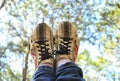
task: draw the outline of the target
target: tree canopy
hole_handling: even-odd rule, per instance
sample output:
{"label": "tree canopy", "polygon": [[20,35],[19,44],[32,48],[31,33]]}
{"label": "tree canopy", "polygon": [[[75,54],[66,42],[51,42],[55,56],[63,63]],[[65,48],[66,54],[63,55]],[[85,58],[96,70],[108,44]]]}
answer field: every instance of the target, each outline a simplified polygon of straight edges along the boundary
{"label": "tree canopy", "polygon": [[65,21],[69,21],[74,23],[78,31],[80,42],[79,55],[78,53],[77,64],[83,69],[85,81],[119,81],[120,79],[120,62],[119,64],[120,58],[120,1],[118,0],[2,0],[2,2],[0,5],[0,38],[1,36],[0,43],[0,71],[1,69],[0,76],[0,81],[30,81],[34,71],[31,57],[29,54],[29,42],[30,36],[34,27],[39,23],[44,22],[46,23],[54,30],[60,22]]}

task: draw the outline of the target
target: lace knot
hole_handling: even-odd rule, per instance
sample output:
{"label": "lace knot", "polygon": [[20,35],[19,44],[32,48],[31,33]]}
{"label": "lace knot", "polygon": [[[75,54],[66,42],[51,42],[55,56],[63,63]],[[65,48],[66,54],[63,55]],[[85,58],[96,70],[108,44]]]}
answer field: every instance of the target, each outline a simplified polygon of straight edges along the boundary
{"label": "lace knot", "polygon": [[36,47],[39,49],[37,51],[39,52],[38,56],[39,55],[40,62],[42,60],[48,59],[52,57],[50,51],[49,53],[50,48],[48,48],[49,44],[47,44],[48,40],[41,40],[43,41],[38,41],[34,42],[38,45]]}
{"label": "lace knot", "polygon": [[60,37],[61,40],[59,46],[60,50],[56,51],[57,54],[70,54],[71,53],[70,46],[71,48],[70,43],[73,43],[70,41],[74,38],[66,37]]}

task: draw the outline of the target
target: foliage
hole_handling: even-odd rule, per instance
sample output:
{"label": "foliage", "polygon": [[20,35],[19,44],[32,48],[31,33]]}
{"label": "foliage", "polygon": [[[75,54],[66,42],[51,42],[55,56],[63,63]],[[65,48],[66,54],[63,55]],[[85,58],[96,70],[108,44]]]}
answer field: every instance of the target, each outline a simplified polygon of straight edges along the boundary
{"label": "foliage", "polygon": [[[0,34],[1,38],[0,49],[0,71],[1,69],[0,77],[0,81],[30,81],[33,71],[34,71],[31,63],[31,59],[29,55],[29,39],[31,32],[35,25],[41,22],[45,22],[45,23],[49,24],[52,29],[55,29],[58,23],[64,21],[69,21],[75,23],[76,27],[78,30],[79,37],[80,41],[80,46],[84,45],[84,43],[88,42],[88,45],[95,46],[98,48],[99,52],[98,54],[91,54],[91,53],[87,47],[82,51],[79,53],[77,63],[83,70],[86,81],[116,81],[120,80],[120,69],[117,68],[120,67],[119,60],[120,62],[120,54],[119,56],[120,50],[119,51],[120,45],[120,13],[120,4],[119,0],[114,1],[108,0],[22,0],[24,1],[18,0],[7,0],[5,6],[0,10],[2,15],[0,17]],[[24,73],[28,75],[23,80]],[[97,51],[93,49],[91,51],[95,52]],[[17,66],[18,62],[19,64],[19,69]],[[23,69],[23,73],[21,72]],[[16,66],[12,66],[15,65],[16,63]]]}

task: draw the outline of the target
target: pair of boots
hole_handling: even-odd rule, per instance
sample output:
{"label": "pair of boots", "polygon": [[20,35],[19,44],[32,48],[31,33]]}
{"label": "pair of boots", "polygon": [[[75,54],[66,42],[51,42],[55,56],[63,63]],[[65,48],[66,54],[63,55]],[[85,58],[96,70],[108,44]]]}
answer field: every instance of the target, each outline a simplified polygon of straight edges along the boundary
{"label": "pair of boots", "polygon": [[78,50],[78,45],[79,43],[78,38],[77,31],[73,23],[71,23],[66,21],[61,23],[60,23],[56,29],[55,34],[53,34],[53,32],[50,28],[46,23],[41,23],[36,26],[32,33],[30,41],[30,52],[33,57],[35,66],[36,67],[41,64],[45,64],[50,65],[50,66],[54,64],[54,60],[58,61],[57,62],[62,59],[68,59],[73,62],[75,62],[77,56]]}

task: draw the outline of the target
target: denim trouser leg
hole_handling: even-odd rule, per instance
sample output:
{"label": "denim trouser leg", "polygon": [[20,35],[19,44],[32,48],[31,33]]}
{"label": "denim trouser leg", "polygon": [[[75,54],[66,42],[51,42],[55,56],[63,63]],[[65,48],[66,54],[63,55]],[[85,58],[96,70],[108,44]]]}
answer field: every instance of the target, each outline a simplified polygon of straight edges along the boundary
{"label": "denim trouser leg", "polygon": [[85,81],[83,78],[83,73],[80,67],[78,67],[75,63],[69,62],[65,64],[64,64],[57,68],[56,75],[56,81]]}
{"label": "denim trouser leg", "polygon": [[52,67],[46,66],[38,66],[33,76],[32,81],[54,81],[55,80],[54,69]]}

